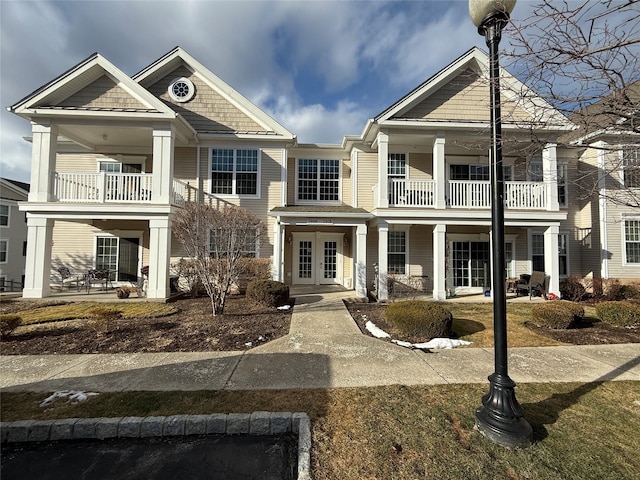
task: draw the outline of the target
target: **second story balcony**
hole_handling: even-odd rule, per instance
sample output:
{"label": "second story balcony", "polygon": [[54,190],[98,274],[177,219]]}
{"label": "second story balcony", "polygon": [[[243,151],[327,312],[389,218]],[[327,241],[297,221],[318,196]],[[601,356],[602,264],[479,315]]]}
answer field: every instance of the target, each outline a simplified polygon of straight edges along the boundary
{"label": "second story balcony", "polygon": [[[417,180],[389,179],[388,191],[389,195],[389,207],[428,208],[436,208],[436,191],[439,186],[435,180]],[[489,181],[456,180],[441,184],[445,191],[445,207],[461,209],[489,209],[491,205],[491,189]],[[504,183],[505,208],[517,210],[548,210],[551,185],[547,182],[527,182],[509,181]],[[378,185],[374,185],[374,198],[378,198]]]}
{"label": "second story balcony", "polygon": [[[105,172],[83,173],[68,173],[54,172],[52,176],[53,202],[86,204],[107,203],[151,204],[159,202],[154,198],[153,174],[133,173],[109,173]],[[174,178],[172,183],[171,204],[182,205],[186,201],[196,199],[195,189],[188,184]]]}

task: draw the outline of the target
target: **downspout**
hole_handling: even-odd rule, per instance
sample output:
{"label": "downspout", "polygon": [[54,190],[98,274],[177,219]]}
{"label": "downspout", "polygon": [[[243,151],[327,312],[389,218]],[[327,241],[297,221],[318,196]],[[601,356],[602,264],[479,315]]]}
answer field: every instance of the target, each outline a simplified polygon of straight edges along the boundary
{"label": "downspout", "polygon": [[[605,168],[605,152],[604,148],[598,148],[598,172],[599,194],[598,198],[599,204],[600,251],[600,259],[601,269],[600,276],[604,279],[609,278],[609,262],[607,254],[608,250],[607,221],[607,194]],[[602,147],[602,142],[599,142],[598,147]]]}
{"label": "downspout", "polygon": [[196,174],[197,196],[198,203],[204,200],[202,189],[201,182],[201,156],[199,140],[197,134],[194,137],[196,144],[196,170],[197,168]]}

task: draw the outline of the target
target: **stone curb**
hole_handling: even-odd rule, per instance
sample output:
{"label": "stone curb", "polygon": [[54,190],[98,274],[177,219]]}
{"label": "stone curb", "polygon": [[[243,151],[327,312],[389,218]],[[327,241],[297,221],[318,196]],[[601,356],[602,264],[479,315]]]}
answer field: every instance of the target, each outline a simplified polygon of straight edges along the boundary
{"label": "stone curb", "polygon": [[310,458],[311,440],[310,419],[306,413],[274,412],[257,411],[250,414],[233,414],[183,415],[143,417],[108,417],[84,419],[73,418],[53,420],[26,420],[11,422],[0,422],[0,443],[39,442],[66,440],[78,440],[116,438],[141,438],[214,434],[241,435],[275,435],[287,433],[298,434],[298,480],[310,480]]}

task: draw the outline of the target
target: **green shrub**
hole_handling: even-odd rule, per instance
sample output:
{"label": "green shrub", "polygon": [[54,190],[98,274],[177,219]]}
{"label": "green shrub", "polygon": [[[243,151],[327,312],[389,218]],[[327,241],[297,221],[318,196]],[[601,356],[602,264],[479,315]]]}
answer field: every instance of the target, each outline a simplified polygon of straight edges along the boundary
{"label": "green shrub", "polygon": [[540,327],[555,329],[565,329],[570,328],[583,319],[585,313],[583,307],[578,304],[569,301],[559,300],[535,305],[531,311],[531,322]]}
{"label": "green shrub", "polygon": [[246,294],[247,299],[261,305],[272,307],[276,307],[288,303],[289,299],[289,287],[284,284],[284,283],[272,280],[254,280],[249,283],[247,287]]}
{"label": "green shrub", "polygon": [[387,306],[386,313],[386,320],[407,335],[416,336],[429,340],[433,338],[443,338],[450,337],[453,319],[452,313],[442,305],[438,303],[414,300],[404,301],[391,303]]}
{"label": "green shrub", "polygon": [[0,316],[0,338],[6,338],[21,324],[22,320],[20,316],[12,314],[5,314]]}
{"label": "green shrub", "polygon": [[640,287],[634,284],[627,284],[623,285],[622,284],[619,294],[622,298],[621,299],[629,300],[634,299],[640,299]]}
{"label": "green shrub", "polygon": [[587,295],[587,291],[580,278],[578,277],[570,277],[562,281],[561,281],[559,286],[560,290],[561,298],[573,302],[578,302],[583,300]]}
{"label": "green shrub", "polygon": [[640,304],[632,301],[609,301],[605,302],[602,302],[596,305],[596,312],[599,318],[604,322],[620,326],[629,327],[637,325],[640,325]]}

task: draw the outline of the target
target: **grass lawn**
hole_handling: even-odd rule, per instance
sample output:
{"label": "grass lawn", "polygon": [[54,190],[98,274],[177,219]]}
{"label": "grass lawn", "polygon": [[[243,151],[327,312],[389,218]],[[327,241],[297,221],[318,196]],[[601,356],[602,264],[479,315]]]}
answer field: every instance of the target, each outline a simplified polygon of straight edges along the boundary
{"label": "grass lawn", "polygon": [[42,419],[76,417],[251,412],[260,410],[273,411],[305,411],[311,415],[313,436],[312,453],[313,478],[317,480],[410,479],[639,479],[640,472],[640,382],[608,382],[588,384],[526,384],[518,386],[518,399],[525,409],[525,415],[534,428],[535,444],[528,449],[513,451],[494,445],[474,430],[474,413],[488,386],[476,385],[455,385],[410,387],[398,386],[352,389],[224,392],[138,392],[101,394],[82,404],[73,405],[60,400],[50,408],[42,409],[37,405],[48,395],[32,393],[3,393],[1,409],[3,421],[31,418]]}

